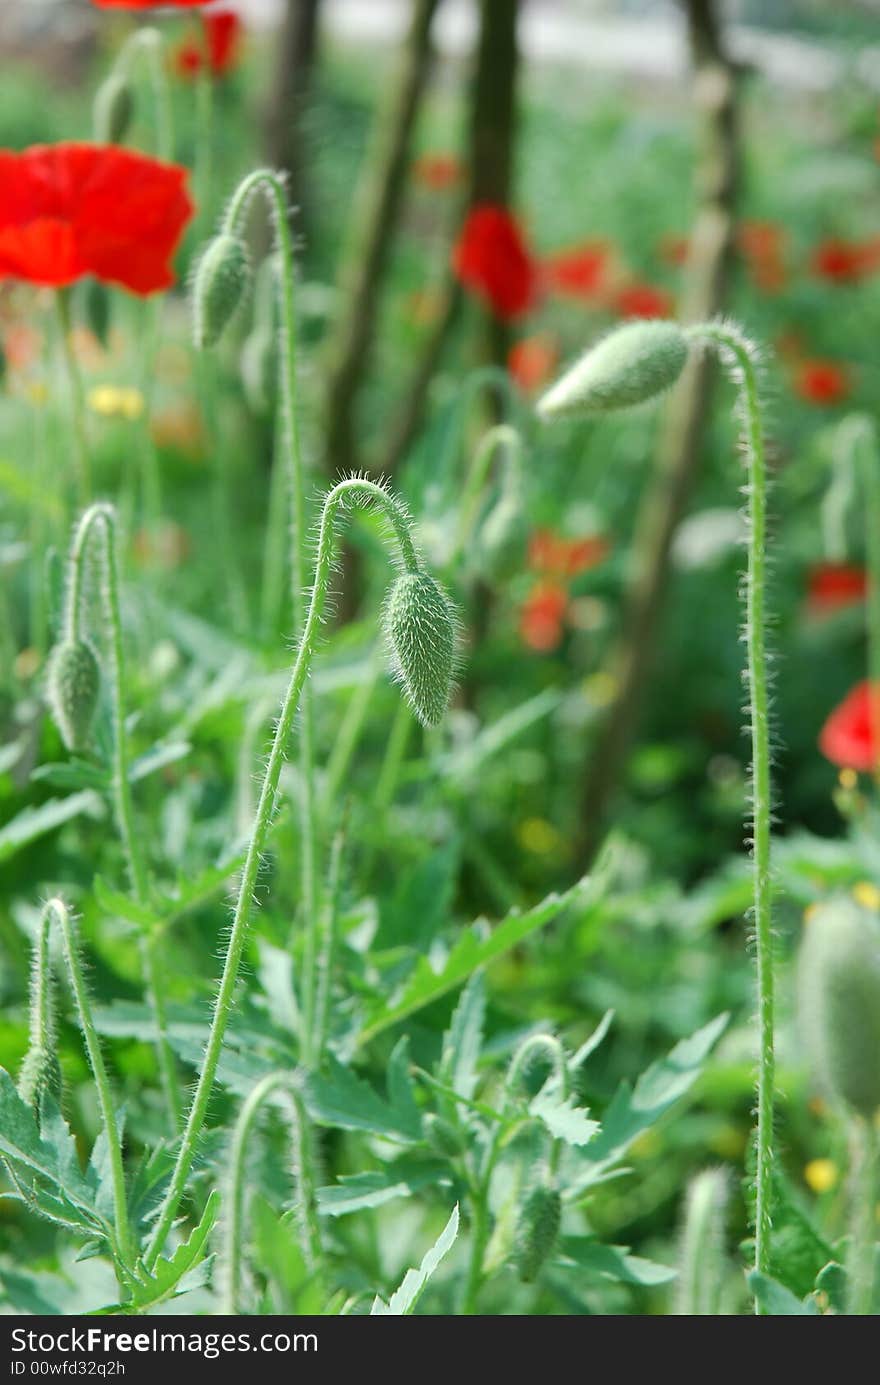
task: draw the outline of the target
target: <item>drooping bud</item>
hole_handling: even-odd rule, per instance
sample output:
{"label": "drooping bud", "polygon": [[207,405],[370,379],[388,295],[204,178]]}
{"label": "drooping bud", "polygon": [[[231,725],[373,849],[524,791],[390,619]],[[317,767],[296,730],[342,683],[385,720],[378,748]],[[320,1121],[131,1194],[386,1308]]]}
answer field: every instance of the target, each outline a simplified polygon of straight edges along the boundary
{"label": "drooping bud", "polygon": [[217,342],[244,299],[250,283],[250,262],[247,247],[238,236],[223,232],[211,241],[202,255],[196,270],[193,288],[193,319],[195,343],[201,349],[212,346]]}
{"label": "drooping bud", "polygon": [[130,126],[134,109],[134,100],[132,88],[127,78],[119,72],[112,72],[98,88],[93,102],[93,124],[94,138],[97,143],[120,144]]}
{"label": "drooping bud", "polygon": [[426,726],[436,725],[445,715],[451,693],[455,663],[456,639],[456,622],[453,608],[444,591],[428,572],[419,569],[400,573],[391,590],[384,609],[384,624],[394,663],[394,670],[417,717]]}
{"label": "drooping bud", "polygon": [[800,961],[799,1007],[803,1031],[818,1076],[832,1096],[870,1120],[880,1107],[880,921],[874,914],[843,897],[824,904],[811,915],[806,927]]}
{"label": "drooping bud", "polygon": [[528,1284],[535,1280],[542,1266],[552,1251],[558,1235],[561,1216],[561,1199],[558,1190],[544,1183],[539,1183],[530,1190],[520,1208],[515,1229],[512,1259],[521,1280]]}
{"label": "drooping bud", "polygon": [[688,339],[679,325],[665,320],[629,322],[614,331],[580,357],[538,401],[537,411],[544,419],[606,413],[642,404],[662,394],[676,382],[685,366],[689,351]]}
{"label": "drooping bud", "polygon": [[53,651],[49,664],[47,679],[47,693],[50,709],[67,748],[72,751],[82,749],[86,744],[97,705],[100,686],[100,671],[97,659],[90,645],[82,640],[64,639]]}
{"label": "drooping bud", "polygon": [[51,1095],[59,1103],[62,1095],[62,1075],[59,1061],[56,1053],[41,1046],[33,1046],[28,1049],[20,1068],[17,1083],[18,1096],[39,1115],[43,1095]]}

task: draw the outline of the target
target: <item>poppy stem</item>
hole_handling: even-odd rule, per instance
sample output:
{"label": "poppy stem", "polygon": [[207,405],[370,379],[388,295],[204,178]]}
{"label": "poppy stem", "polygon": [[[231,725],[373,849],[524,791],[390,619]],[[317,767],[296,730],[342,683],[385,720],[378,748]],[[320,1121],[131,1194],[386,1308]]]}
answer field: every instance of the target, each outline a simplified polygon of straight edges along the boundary
{"label": "poppy stem", "polygon": [[[270,169],[257,169],[245,178],[236,190],[226,212],[224,230],[234,235],[256,192],[262,192],[269,202],[279,263],[282,356],[280,385],[282,406],[283,436],[275,458],[285,469],[287,485],[287,515],[281,505],[273,506],[273,520],[289,527],[291,597],[296,638],[303,632],[305,613],[305,487],[297,371],[297,326],[295,292],[295,265],[287,199],[281,177]],[[312,701],[308,687],[303,693],[299,723],[300,813],[302,897],[307,938],[306,958],[316,957],[320,910],[318,881],[319,877],[318,818],[315,789]],[[312,993],[316,977],[307,970],[303,977],[304,994]],[[280,549],[282,545],[270,537],[269,544]]]}
{"label": "poppy stem", "polygon": [[871,721],[871,734],[875,757],[874,775],[876,783],[880,784],[880,457],[878,453],[876,432],[873,420],[867,416],[859,416],[856,446],[861,456],[862,483],[864,488],[865,504],[864,508],[867,569],[867,634]]}
{"label": "poppy stem", "polygon": [[63,355],[67,374],[73,435],[77,498],[80,505],[87,505],[91,496],[91,463],[85,416],[85,403],[81,376],[72,341],[72,325],[69,288],[60,288],[55,295]]}
{"label": "poppy stem", "polygon": [[847,1312],[852,1315],[872,1315],[874,1311],[874,1297],[877,1194],[876,1190],[877,1136],[871,1119],[858,1119],[853,1134],[859,1138],[858,1160],[855,1179],[853,1220],[849,1269],[849,1289]]}
{"label": "poppy stem", "polygon": [[507,449],[507,465],[513,468],[521,468],[523,444],[519,430],[508,424],[498,424],[485,431],[476,450],[465,480],[459,509],[458,540],[449,561],[450,567],[465,550],[472,535],[490,468],[497,449]]}
{"label": "poppy stem", "polygon": [[770,1238],[772,1222],[775,1058],[774,1047],[774,985],[772,915],[770,753],[765,599],[767,582],[766,547],[767,476],[755,348],[735,325],[725,322],[710,322],[688,330],[692,339],[710,342],[719,352],[739,390],[748,474],[748,556],[745,588],[747,667],[752,755],[751,777],[753,822],[753,904],[756,950],[759,1030],[759,1062],[757,1092],[755,1252],[755,1269],[764,1275],[770,1272]]}
{"label": "poppy stem", "polygon": [[196,185],[198,198],[200,226],[211,224],[213,177],[214,99],[213,78],[208,65],[204,63],[197,76],[196,117],[197,140],[196,153]]}
{"label": "poppy stem", "polygon": [[144,1260],[148,1270],[153,1270],[175,1220],[197,1150],[215,1080],[251,920],[261,862],[277,804],[280,778],[295,718],[300,708],[314,657],[339,544],[338,519],[353,506],[376,505],[390,525],[400,562],[407,572],[416,572],[418,565],[408,517],[402,507],[380,484],[352,477],[338,483],[326,494],[322,510],[313,582],[307,616],[299,638],[297,652],[277,721],[250,833],[246,857],[240,876],[237,900],[202,1065],[167,1191]]}

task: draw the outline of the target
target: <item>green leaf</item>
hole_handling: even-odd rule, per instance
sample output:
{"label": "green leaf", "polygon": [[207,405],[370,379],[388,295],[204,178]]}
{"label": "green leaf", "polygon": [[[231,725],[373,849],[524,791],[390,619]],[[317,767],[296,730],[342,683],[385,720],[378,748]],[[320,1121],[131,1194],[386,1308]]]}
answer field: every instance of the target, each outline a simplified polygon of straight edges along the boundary
{"label": "green leaf", "polygon": [[389,1004],[380,1006],[368,1014],[365,1026],[357,1040],[358,1046],[363,1046],[385,1029],[434,1001],[469,978],[477,968],[495,960],[556,917],[569,905],[585,897],[587,882],[583,881],[563,895],[551,894],[538,905],[524,913],[514,909],[495,929],[487,932],[484,924],[477,923],[464,930],[459,940],[453,947],[439,971],[435,971],[426,956],[420,956],[415,967],[399,993]]}
{"label": "green leaf", "polygon": [[815,1288],[816,1292],[827,1296],[829,1306],[836,1314],[844,1314],[846,1310],[847,1290],[847,1274],[844,1266],[832,1260],[822,1268],[816,1279]]}
{"label": "green leaf", "polygon": [[687,1039],[680,1041],[667,1056],[655,1062],[640,1076],[633,1090],[627,1082],[620,1086],[603,1116],[601,1130],[581,1157],[586,1163],[579,1175],[575,1172],[567,1188],[567,1197],[575,1196],[598,1180],[609,1166],[623,1155],[636,1137],[655,1123],[696,1081],[713,1046],[726,1026],[729,1016],[723,1013]]}
{"label": "green leaf", "polygon": [[101,819],[105,813],[105,806],[100,796],[92,790],[85,790],[61,799],[50,799],[38,806],[25,808],[7,823],[0,832],[0,862],[10,858],[20,850],[58,827],[82,814]]}
{"label": "green leaf", "polygon": [[499,753],[516,738],[555,710],[562,702],[562,695],[556,689],[545,689],[480,731],[470,743],[454,750],[440,760],[439,770],[444,776],[464,780],[471,778],[490,759]]}
{"label": "green leaf", "polygon": [[757,1271],[752,1271],[747,1275],[748,1283],[762,1312],[768,1315],[819,1315],[819,1310],[813,1298],[809,1296],[802,1300],[798,1298],[776,1280]]}
{"label": "green leaf", "polygon": [[394,1140],[409,1142],[419,1140],[421,1133],[421,1124],[418,1109],[401,1097],[399,1090],[390,1093],[390,1101],[383,1100],[373,1088],[352,1070],[344,1066],[332,1055],[328,1055],[326,1073],[309,1075],[304,1093],[309,1113],[318,1123],[350,1130],[359,1130],[381,1135]]}
{"label": "green leaf", "polygon": [[580,1147],[589,1143],[600,1128],[597,1121],[589,1119],[586,1109],[578,1107],[573,1096],[562,1100],[557,1092],[541,1090],[529,1104],[529,1112],[541,1121],[553,1136],[572,1146]]}
{"label": "green leaf", "polygon": [[8,1071],[0,1067],[0,1153],[5,1159],[23,1199],[36,1210],[51,1219],[94,1236],[96,1231],[109,1235],[109,1227],[96,1207],[95,1190],[80,1170],[74,1140],[57,1106],[50,1098],[43,1102],[43,1131],[39,1130],[30,1107],[20,1099]]}
{"label": "green leaf", "polygon": [[407,1315],[412,1313],[429,1279],[454,1243],[457,1236],[459,1224],[459,1212],[457,1203],[444,1229],[433,1245],[423,1258],[418,1270],[409,1269],[387,1305],[378,1296],[374,1301],[370,1315]]}
{"label": "green leaf", "polygon": [[320,1188],[317,1193],[318,1211],[324,1215],[336,1217],[369,1208],[375,1208],[402,1197],[407,1197],[427,1186],[435,1187],[449,1181],[448,1168],[444,1163],[419,1161],[404,1157],[387,1164],[383,1169],[342,1176],[335,1184]]}
{"label": "green leaf", "polygon": [[577,1051],[568,1063],[568,1067],[571,1072],[575,1072],[598,1048],[604,1040],[609,1030],[615,1014],[614,1009],[608,1009],[593,1032]]}
{"label": "green leaf", "polygon": [[190,1275],[205,1259],[208,1240],[216,1220],[220,1199],[219,1193],[215,1188],[209,1196],[202,1217],[186,1241],[182,1242],[168,1259],[163,1258],[158,1261],[153,1272],[149,1273],[141,1266],[140,1279],[134,1283],[131,1302],[113,1305],[100,1310],[104,1314],[129,1314],[133,1311],[141,1312],[196,1287]]}
{"label": "green leaf", "polygon": [[630,1255],[628,1247],[605,1245],[589,1237],[566,1237],[561,1244],[562,1255],[570,1262],[598,1277],[635,1285],[650,1287],[669,1282],[676,1277],[677,1271],[673,1268],[655,1263],[641,1257]]}
{"label": "green leaf", "polygon": [[483,972],[477,970],[466,983],[453,1015],[449,1028],[444,1036],[440,1071],[448,1085],[459,1095],[467,1099],[472,1098],[477,1082],[477,1067],[482,1046],[486,1004],[485,982]]}

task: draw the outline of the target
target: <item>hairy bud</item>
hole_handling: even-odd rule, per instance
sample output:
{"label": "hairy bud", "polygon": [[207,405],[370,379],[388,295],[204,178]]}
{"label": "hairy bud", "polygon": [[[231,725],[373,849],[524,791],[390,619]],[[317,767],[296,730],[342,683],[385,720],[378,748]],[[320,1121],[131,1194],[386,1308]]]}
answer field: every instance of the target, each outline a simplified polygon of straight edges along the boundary
{"label": "hairy bud", "polygon": [[541,1183],[531,1188],[520,1208],[515,1229],[512,1259],[522,1282],[530,1283],[535,1280],[542,1266],[552,1251],[558,1235],[561,1215],[561,1198],[557,1189]]}
{"label": "hairy bud", "polygon": [[28,1049],[20,1068],[17,1084],[18,1096],[39,1115],[43,1095],[50,1095],[59,1103],[62,1095],[62,1073],[56,1053],[41,1046],[33,1046]]}
{"label": "hairy bud", "polygon": [[50,709],[67,748],[72,751],[82,749],[86,744],[97,705],[100,686],[100,670],[94,651],[88,643],[82,640],[64,639],[53,651],[48,668],[47,692]]}
{"label": "hairy bud", "polygon": [[838,898],[820,907],[810,918],[805,933],[800,962],[799,1008],[803,1028],[818,1076],[832,1095],[869,1120],[880,1107],[880,919],[848,899]]}
{"label": "hairy bud", "polygon": [[118,144],[123,140],[130,126],[134,109],[134,99],[131,86],[127,78],[120,73],[116,72],[110,74],[98,88],[93,102],[93,127],[95,140],[99,143]]}
{"label": "hairy bud", "polygon": [[197,266],[193,288],[193,321],[196,346],[203,349],[214,345],[219,339],[246,295],[250,280],[250,262],[247,247],[239,237],[223,232],[209,243]]}
{"label": "hairy bud", "polygon": [[393,657],[395,672],[418,719],[426,726],[436,725],[445,715],[451,692],[455,662],[456,624],[453,607],[444,591],[428,572],[421,570],[401,572],[391,590],[384,610],[384,625]]}
{"label": "hairy bud", "polygon": [[630,322],[617,329],[584,354],[538,401],[537,412],[546,419],[606,413],[638,405],[657,397],[670,388],[680,376],[688,357],[689,343],[682,329],[675,323],[663,320]]}

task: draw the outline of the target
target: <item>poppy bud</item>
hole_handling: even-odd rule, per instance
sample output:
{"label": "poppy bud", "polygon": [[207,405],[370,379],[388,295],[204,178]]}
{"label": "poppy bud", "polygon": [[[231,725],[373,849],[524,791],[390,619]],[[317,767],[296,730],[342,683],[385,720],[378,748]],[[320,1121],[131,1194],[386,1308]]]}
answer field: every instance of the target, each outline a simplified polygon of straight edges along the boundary
{"label": "poppy bud", "polygon": [[101,144],[120,144],[129,128],[134,111],[134,99],[130,82],[121,74],[117,72],[110,74],[98,88],[93,102],[93,125],[95,141]]}
{"label": "poppy bud", "polygon": [[628,323],[614,331],[580,357],[538,401],[537,410],[544,419],[605,413],[639,405],[656,397],[670,388],[680,376],[688,357],[689,343],[682,329],[674,322],[655,320]]}
{"label": "poppy bud", "polygon": [[451,691],[455,663],[456,625],[454,610],[444,591],[428,572],[419,570],[400,573],[391,590],[384,609],[384,626],[391,649],[396,674],[417,717],[426,726],[437,724],[445,714]]}
{"label": "poppy bud", "polygon": [[31,1107],[38,1115],[44,1093],[50,1095],[60,1103],[62,1092],[62,1073],[56,1053],[48,1050],[42,1046],[35,1046],[28,1049],[19,1071],[17,1090],[22,1101]]}
{"label": "poppy bud", "polygon": [[51,657],[48,671],[47,692],[50,709],[67,748],[72,751],[82,749],[86,742],[96,708],[100,686],[100,672],[98,662],[90,645],[82,640],[64,639],[55,649]]}
{"label": "poppy bud", "polygon": [[223,232],[209,243],[200,260],[195,273],[193,296],[194,335],[197,347],[202,349],[214,345],[219,339],[244,298],[249,285],[250,275],[250,263],[247,247],[239,237]]}
{"label": "poppy bud", "polygon": [[880,1107],[880,919],[848,899],[838,898],[820,907],[808,920],[801,952],[799,984],[799,1007],[804,1032],[817,1072],[830,1094],[869,1120]]}
{"label": "poppy bud", "polygon": [[557,1189],[541,1183],[531,1189],[520,1208],[514,1235],[512,1258],[520,1279],[527,1284],[535,1280],[542,1266],[552,1251],[558,1235],[561,1216],[561,1198]]}
{"label": "poppy bud", "polygon": [[423,1119],[423,1129],[425,1138],[436,1152],[448,1158],[458,1157],[463,1151],[463,1143],[461,1135],[457,1128],[449,1121],[433,1113],[429,1113]]}

